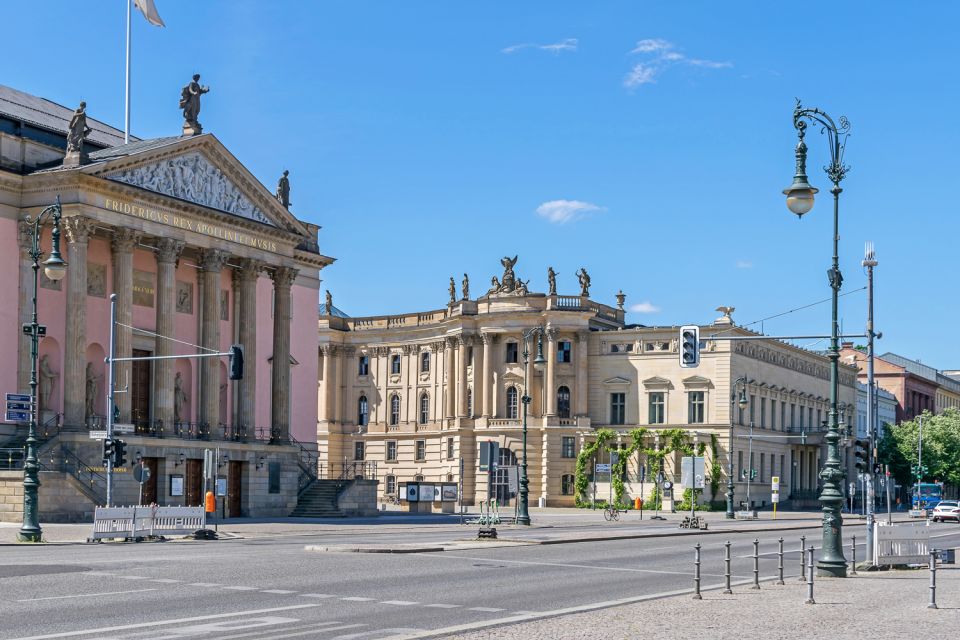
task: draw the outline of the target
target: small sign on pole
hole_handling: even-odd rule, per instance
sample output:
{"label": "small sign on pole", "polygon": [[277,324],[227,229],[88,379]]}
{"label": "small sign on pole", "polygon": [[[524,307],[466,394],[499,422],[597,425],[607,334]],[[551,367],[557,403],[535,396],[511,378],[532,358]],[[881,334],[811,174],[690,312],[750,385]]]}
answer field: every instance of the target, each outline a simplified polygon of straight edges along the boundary
{"label": "small sign on pole", "polygon": [[7,422],[26,422],[30,420],[30,412],[32,405],[32,397],[28,394],[23,394],[7,393],[5,396],[5,416],[4,420]]}
{"label": "small sign on pole", "polygon": [[107,439],[107,430],[90,430],[89,433],[89,438],[92,439],[103,440]]}

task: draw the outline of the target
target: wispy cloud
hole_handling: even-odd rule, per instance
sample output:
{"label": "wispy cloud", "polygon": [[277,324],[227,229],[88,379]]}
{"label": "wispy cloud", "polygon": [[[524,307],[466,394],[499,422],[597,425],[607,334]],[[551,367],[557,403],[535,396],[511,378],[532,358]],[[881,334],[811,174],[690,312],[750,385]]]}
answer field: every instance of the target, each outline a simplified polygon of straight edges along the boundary
{"label": "wispy cloud", "polygon": [[580,219],[591,213],[603,211],[605,208],[592,203],[574,200],[555,200],[545,202],[538,206],[536,210],[537,215],[546,219],[552,223],[563,224]]}
{"label": "wispy cloud", "polygon": [[685,65],[705,69],[718,69],[729,68],[734,65],[730,62],[688,57],[683,53],[671,42],[661,39],[643,39],[638,42],[629,53],[643,56],[644,60],[635,64],[623,79],[623,86],[631,90],[643,85],[656,82],[657,77],[670,68],[679,65]]}
{"label": "wispy cloud", "polygon": [[576,52],[578,45],[578,38],[567,38],[558,42],[549,44],[523,43],[509,46],[501,49],[501,53],[508,54],[512,54],[525,49],[535,49],[556,54],[567,52]]}
{"label": "wispy cloud", "polygon": [[754,267],[752,261],[746,260],[736,260],[736,268],[741,269],[749,269]]}
{"label": "wispy cloud", "polygon": [[662,309],[649,301],[645,301],[640,303],[634,304],[629,307],[630,312],[648,314],[659,313]]}

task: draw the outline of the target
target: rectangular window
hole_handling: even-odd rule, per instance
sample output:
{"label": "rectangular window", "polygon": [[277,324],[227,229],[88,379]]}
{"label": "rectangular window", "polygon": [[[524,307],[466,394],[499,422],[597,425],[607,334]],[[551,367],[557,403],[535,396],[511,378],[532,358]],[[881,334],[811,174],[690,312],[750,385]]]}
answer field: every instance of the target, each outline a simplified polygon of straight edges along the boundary
{"label": "rectangular window", "polygon": [[767,398],[760,398],[760,428],[766,428],[766,420]]}
{"label": "rectangular window", "polygon": [[568,363],[572,362],[572,355],[571,342],[567,341],[559,341],[557,344],[557,362],[562,363]]}
{"label": "rectangular window", "polygon": [[396,476],[388,475],[385,479],[385,495],[394,495],[396,492]]}
{"label": "rectangular window", "polygon": [[358,358],[358,375],[363,376],[367,376],[369,373],[369,356],[363,355]]}
{"label": "rectangular window", "polygon": [[393,354],[391,357],[391,374],[401,374],[401,356],[398,354]]}
{"label": "rectangular window", "polygon": [[354,460],[360,461],[364,460],[365,448],[365,442],[359,441],[355,443],[354,456]]}
{"label": "rectangular window", "polygon": [[621,425],[625,424],[625,393],[610,393],[610,424],[615,425]]}
{"label": "rectangular window", "polygon": [[662,392],[649,393],[648,403],[649,401],[649,424],[663,424],[665,420],[665,394]]}
{"label": "rectangular window", "polygon": [[758,470],[759,474],[759,481],[762,482],[764,481],[765,459],[765,453],[761,452],[760,457],[760,466]]}
{"label": "rectangular window", "polygon": [[705,422],[705,392],[701,391],[697,391],[688,393],[688,424],[700,424]]}
{"label": "rectangular window", "polygon": [[791,402],[790,409],[790,426],[791,430],[796,429],[796,404]]}
{"label": "rectangular window", "polygon": [[786,415],[786,403],[781,400],[780,407],[780,428],[783,432],[787,430]]}
{"label": "rectangular window", "polygon": [[508,342],[505,346],[506,349],[505,360],[508,363],[518,363],[518,343],[514,342]]}
{"label": "rectangular window", "polygon": [[770,406],[770,426],[771,430],[776,430],[776,413],[777,405],[776,400],[771,399]]}
{"label": "rectangular window", "polygon": [[453,437],[448,437],[446,443],[446,456],[448,460],[452,460],[454,458],[455,442]]}
{"label": "rectangular window", "polygon": [[421,354],[420,372],[425,373],[430,371],[430,353],[424,350]]}
{"label": "rectangular window", "polygon": [[749,405],[749,420],[752,425],[755,421],[755,409],[756,399],[755,395],[751,395]]}
{"label": "rectangular window", "polygon": [[573,495],[574,491],[574,476],[571,474],[564,474],[561,478],[561,495]]}
{"label": "rectangular window", "polygon": [[397,459],[397,442],[392,440],[390,441],[386,441],[386,450],[385,457],[386,461],[391,462],[395,462]]}
{"label": "rectangular window", "polygon": [[818,408],[817,413],[817,424],[818,428],[822,428],[823,422],[822,414],[822,410]]}
{"label": "rectangular window", "polygon": [[275,494],[280,493],[280,474],[281,466],[279,462],[273,461],[268,463],[268,493]]}
{"label": "rectangular window", "polygon": [[572,436],[562,436],[561,457],[564,458],[575,458],[575,438]]}
{"label": "rectangular window", "polygon": [[426,445],[425,440],[417,440],[415,445],[416,457],[416,461],[426,461]]}
{"label": "rectangular window", "polygon": [[808,425],[811,430],[818,428],[818,423],[814,423],[814,410],[811,406],[808,409]]}

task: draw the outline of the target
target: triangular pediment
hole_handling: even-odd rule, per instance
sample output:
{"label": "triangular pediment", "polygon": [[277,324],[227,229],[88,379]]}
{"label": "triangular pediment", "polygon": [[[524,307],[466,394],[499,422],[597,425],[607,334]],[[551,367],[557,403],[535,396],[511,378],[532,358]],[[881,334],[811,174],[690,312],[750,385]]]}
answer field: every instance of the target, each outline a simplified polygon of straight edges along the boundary
{"label": "triangular pediment", "polygon": [[672,387],[671,381],[662,377],[654,376],[643,380],[643,385],[646,387],[662,388],[663,387]]}
{"label": "triangular pediment", "polygon": [[235,216],[302,235],[308,235],[305,228],[211,133],[198,136],[167,138],[133,143],[91,154],[90,159],[95,163],[85,167],[86,173],[220,211]]}
{"label": "triangular pediment", "polygon": [[632,382],[630,380],[621,376],[616,376],[604,380],[604,384],[609,385],[628,385]]}
{"label": "triangular pediment", "polygon": [[712,386],[712,381],[702,376],[694,375],[683,379],[682,382],[687,387],[705,387]]}

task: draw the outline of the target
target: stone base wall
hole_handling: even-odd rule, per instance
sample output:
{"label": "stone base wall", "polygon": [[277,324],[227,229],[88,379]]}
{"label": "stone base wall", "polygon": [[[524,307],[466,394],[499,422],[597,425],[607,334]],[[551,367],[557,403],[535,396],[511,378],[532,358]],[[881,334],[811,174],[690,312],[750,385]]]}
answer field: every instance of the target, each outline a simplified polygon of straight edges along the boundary
{"label": "stone base wall", "polygon": [[366,517],[380,515],[377,508],[378,480],[356,479],[349,482],[338,495],[337,502],[338,509],[349,517]]}
{"label": "stone base wall", "polygon": [[[71,475],[55,472],[41,472],[39,493],[40,515],[41,524],[45,522],[57,523],[68,522],[92,522],[95,504],[76,487],[78,481]],[[21,522],[23,513],[23,471],[0,471],[0,522]]]}

